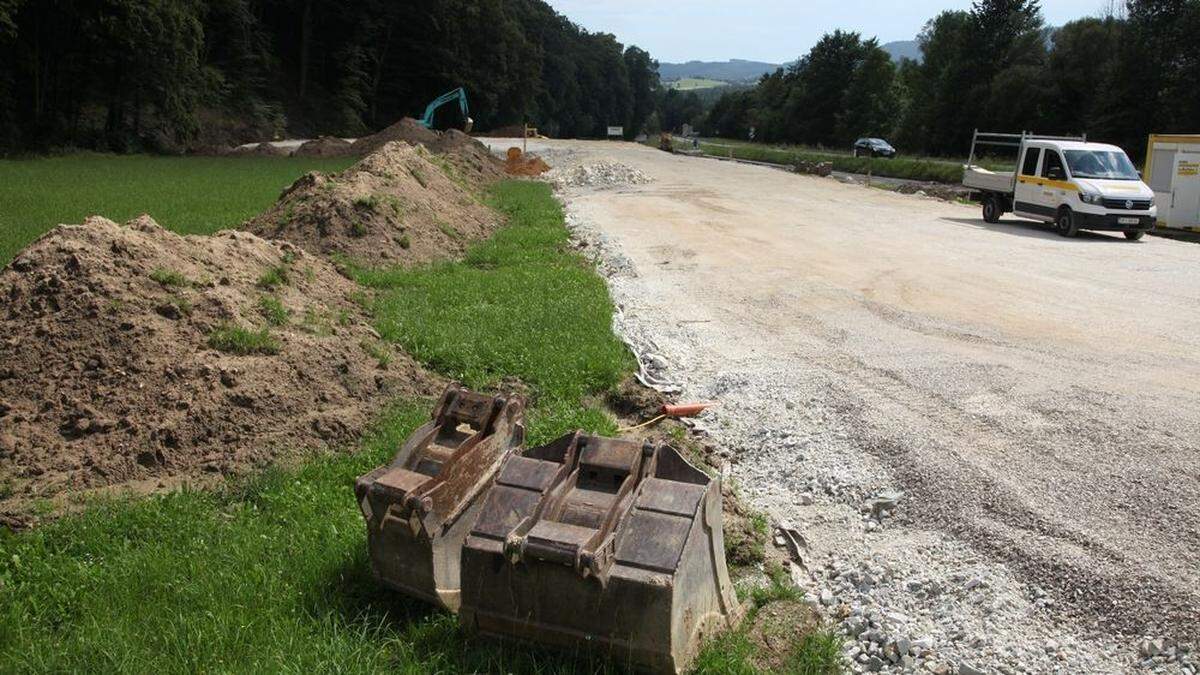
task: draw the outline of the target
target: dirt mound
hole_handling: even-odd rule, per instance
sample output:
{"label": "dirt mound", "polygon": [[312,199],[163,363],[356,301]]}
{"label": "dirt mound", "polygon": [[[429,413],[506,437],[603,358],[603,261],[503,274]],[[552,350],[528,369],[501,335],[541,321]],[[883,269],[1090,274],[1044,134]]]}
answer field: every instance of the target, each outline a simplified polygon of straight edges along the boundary
{"label": "dirt mound", "polygon": [[430,150],[443,156],[454,168],[460,176],[477,183],[486,184],[505,177],[504,164],[490,150],[487,146],[478,140],[456,129],[452,129],[440,133],[438,139],[428,146]]}
{"label": "dirt mound", "polygon": [[290,152],[284,148],[277,147],[268,142],[264,142],[253,146],[242,146],[235,148],[228,153],[231,156],[257,156],[280,157],[290,155]]}
{"label": "dirt mound", "polygon": [[398,122],[372,135],[361,138],[355,141],[354,145],[357,153],[364,156],[381,148],[387,143],[395,141],[403,141],[413,145],[422,144],[429,146],[439,139],[438,132],[425,127],[413,118],[403,118]]}
{"label": "dirt mound", "polygon": [[291,155],[299,157],[340,157],[357,155],[361,151],[354,147],[353,143],[340,138],[328,136],[322,136],[314,140],[308,141],[300,145]]}
{"label": "dirt mound", "polygon": [[394,353],[381,342],[352,298],[357,287],[328,264],[289,244],[267,241],[248,233],[227,230],[210,237],[175,235],[144,216],[123,226],[95,216],[81,225],[61,225],[24,250],[0,274],[0,488],[0,514],[17,512],[32,499],[70,490],[117,486],[151,489],[209,473],[236,473],[301,449],[339,446],[360,433],[382,401],[398,395],[434,394],[441,385],[403,353]]}
{"label": "dirt mound", "polygon": [[449,160],[405,143],[389,143],[343,172],[330,176],[315,172],[304,175],[288,188],[270,210],[247,223],[244,228],[268,238],[294,242],[312,253],[343,255],[357,262],[375,265],[411,264],[458,256],[469,242],[489,236],[499,224],[495,213],[483,206],[465,181],[455,181],[443,168]]}
{"label": "dirt mound", "polygon": [[550,166],[538,156],[523,153],[521,149],[516,147],[511,147],[507,150],[504,168],[505,172],[510,175],[527,176],[538,176],[550,170]]}

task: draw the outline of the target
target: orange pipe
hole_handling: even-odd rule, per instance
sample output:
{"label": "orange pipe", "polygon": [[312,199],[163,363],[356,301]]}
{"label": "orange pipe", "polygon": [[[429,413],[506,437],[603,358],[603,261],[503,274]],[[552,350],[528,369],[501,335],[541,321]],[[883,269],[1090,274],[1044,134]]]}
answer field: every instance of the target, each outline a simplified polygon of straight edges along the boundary
{"label": "orange pipe", "polygon": [[714,404],[711,402],[698,402],[696,403],[670,404],[664,404],[661,409],[662,414],[671,417],[691,417],[699,414]]}

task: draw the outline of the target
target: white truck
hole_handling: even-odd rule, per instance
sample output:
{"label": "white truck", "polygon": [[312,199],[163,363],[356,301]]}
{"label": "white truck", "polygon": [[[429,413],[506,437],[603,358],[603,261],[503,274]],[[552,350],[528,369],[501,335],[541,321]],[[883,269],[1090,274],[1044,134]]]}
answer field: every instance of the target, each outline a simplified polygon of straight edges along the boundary
{"label": "white truck", "polygon": [[[1152,190],[1145,184],[1124,151],[1113,145],[1087,142],[1086,137],[1041,136],[1030,134],[992,133],[975,131],[968,163],[964,166],[963,185],[976,191],[982,206],[983,220],[994,224],[1005,213],[1053,224],[1059,235],[1073,237],[1081,230],[1121,231],[1127,239],[1136,241],[1155,226],[1157,211]],[[979,146],[1017,148],[1017,169],[1011,172],[990,171],[975,164]]]}

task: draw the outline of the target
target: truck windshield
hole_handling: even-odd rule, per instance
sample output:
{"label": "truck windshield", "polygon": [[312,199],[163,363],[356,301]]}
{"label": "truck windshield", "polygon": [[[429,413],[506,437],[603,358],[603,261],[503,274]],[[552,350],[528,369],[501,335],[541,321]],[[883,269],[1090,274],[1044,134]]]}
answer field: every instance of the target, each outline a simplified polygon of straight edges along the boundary
{"label": "truck windshield", "polygon": [[1108,179],[1115,180],[1139,180],[1140,176],[1124,152],[1099,150],[1065,150],[1065,156],[1072,176],[1076,178]]}

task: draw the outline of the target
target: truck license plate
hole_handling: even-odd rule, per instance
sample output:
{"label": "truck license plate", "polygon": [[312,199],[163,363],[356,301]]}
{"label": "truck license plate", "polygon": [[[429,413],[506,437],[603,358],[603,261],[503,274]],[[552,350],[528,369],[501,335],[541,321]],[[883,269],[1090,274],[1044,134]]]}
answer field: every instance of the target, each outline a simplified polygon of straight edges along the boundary
{"label": "truck license plate", "polygon": [[1139,224],[1139,219],[1135,217],[1120,217],[1117,222],[1122,225],[1134,225]]}

